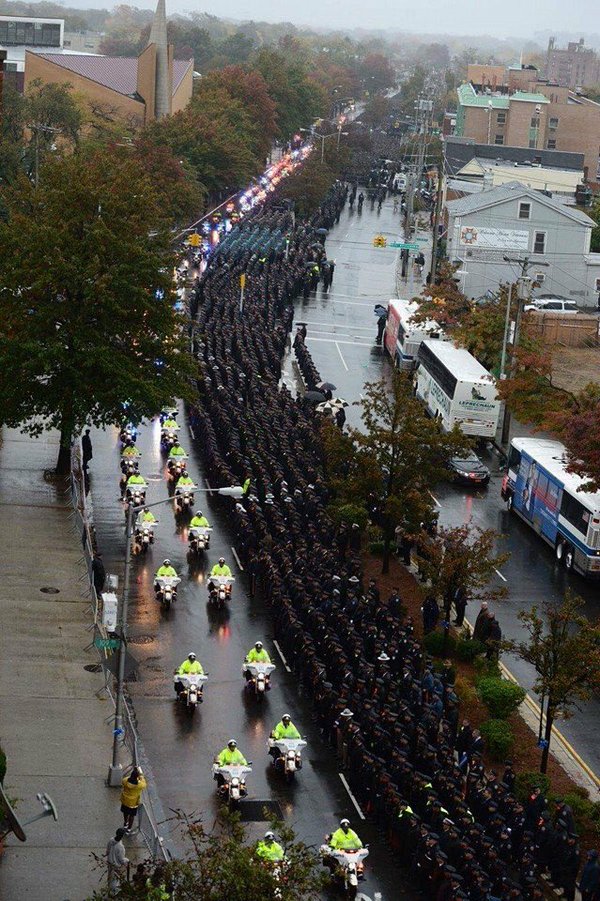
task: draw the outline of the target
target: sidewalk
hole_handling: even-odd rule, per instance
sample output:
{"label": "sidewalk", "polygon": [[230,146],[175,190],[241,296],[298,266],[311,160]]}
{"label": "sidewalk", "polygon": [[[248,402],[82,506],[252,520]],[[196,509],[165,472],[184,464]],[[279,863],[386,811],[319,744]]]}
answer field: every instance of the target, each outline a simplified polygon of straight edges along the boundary
{"label": "sidewalk", "polygon": [[[0,897],[5,901],[84,901],[104,878],[104,869],[94,869],[91,853],[103,855],[107,842],[121,822],[118,790],[105,787],[112,739],[111,721],[112,705],[94,694],[103,686],[103,674],[86,670],[98,662],[96,650],[84,651],[90,640],[86,569],[82,559],[80,536],[75,533],[69,493],[62,486],[44,480],[44,469],[54,467],[59,438],[51,432],[35,440],[3,427],[0,448],[0,545],[3,550],[2,581],[0,585],[0,739],[7,756],[7,772],[4,787],[9,797],[17,799],[17,815],[24,820],[42,811],[35,793],[48,792],[58,809],[58,823],[48,817],[26,828],[27,842],[21,845],[12,835],[7,838],[4,856],[0,860]],[[132,859],[140,842],[135,838],[127,841]],[[45,593],[44,588],[58,589],[58,593]]]}

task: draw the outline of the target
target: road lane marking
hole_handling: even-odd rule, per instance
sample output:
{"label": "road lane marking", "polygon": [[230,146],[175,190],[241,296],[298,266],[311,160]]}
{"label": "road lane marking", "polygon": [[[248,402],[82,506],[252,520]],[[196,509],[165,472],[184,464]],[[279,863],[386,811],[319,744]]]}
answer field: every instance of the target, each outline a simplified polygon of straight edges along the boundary
{"label": "road lane marking", "polygon": [[349,368],[342,354],[341,350],[337,341],[335,341],[335,344],[339,355],[343,365],[346,371],[349,371]]}
{"label": "road lane marking", "polygon": [[188,427],[192,439],[195,440],[195,435],[191,426],[190,424]]}
{"label": "road lane marking", "polygon": [[242,564],[236,551],[235,547],[231,546],[231,550],[234,556],[236,561],[239,568],[243,573],[244,569],[244,568]]}
{"label": "road lane marking", "polygon": [[308,335],[307,342],[315,341],[315,342],[343,344],[347,345],[371,348],[373,344],[368,344],[363,341],[349,340],[340,339],[336,341],[334,338],[324,338]]}
{"label": "road lane marking", "polygon": [[283,663],[285,668],[288,673],[291,673],[291,669],[287,663],[287,661],[277,641],[273,639],[273,643],[277,650]]}
{"label": "road lane marking", "polygon": [[330,325],[335,328],[343,328],[350,329],[363,330],[371,332],[372,330],[372,326],[368,327],[364,326],[364,327],[359,326],[352,323],[331,323],[315,321],[303,320],[304,324],[314,326],[318,326],[322,327],[325,326]]}
{"label": "road lane marking", "polygon": [[495,568],[494,569],[494,570],[501,579],[505,582],[507,582],[507,578],[500,572]]}
{"label": "road lane marking", "polygon": [[433,492],[429,491],[427,492],[431,495],[430,496],[436,505],[441,508],[441,504],[440,503],[437,499],[432,493]]}
{"label": "road lane marking", "polygon": [[345,777],[342,773],[338,773],[339,776],[360,818],[364,821],[366,818],[362,811],[358,802],[353,794]]}

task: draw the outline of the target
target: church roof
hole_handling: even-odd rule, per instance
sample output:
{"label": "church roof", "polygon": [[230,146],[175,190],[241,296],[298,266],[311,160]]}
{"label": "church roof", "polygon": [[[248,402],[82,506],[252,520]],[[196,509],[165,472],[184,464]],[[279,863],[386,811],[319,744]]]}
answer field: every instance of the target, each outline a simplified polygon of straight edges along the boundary
{"label": "church roof", "polygon": [[[138,57],[109,57],[97,55],[81,54],[71,54],[67,55],[41,52],[36,55],[78,75],[89,79],[122,95],[131,96],[135,94],[137,89],[137,77]],[[173,60],[173,95],[177,89],[189,68],[193,65],[193,60],[177,60]]]}

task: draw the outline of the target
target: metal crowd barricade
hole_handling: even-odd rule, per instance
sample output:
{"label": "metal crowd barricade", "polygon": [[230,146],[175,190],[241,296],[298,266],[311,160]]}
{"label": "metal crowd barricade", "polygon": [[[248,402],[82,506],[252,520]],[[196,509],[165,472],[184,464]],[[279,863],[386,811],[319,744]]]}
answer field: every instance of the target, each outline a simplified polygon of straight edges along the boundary
{"label": "metal crowd barricade", "polygon": [[[71,458],[71,483],[70,487],[73,509],[74,527],[81,539],[83,554],[81,562],[85,564],[85,571],[79,580],[87,583],[85,592],[90,598],[90,611],[93,616],[89,629],[92,634],[92,639],[86,649],[96,648],[100,657],[105,679],[105,683],[100,692],[105,691],[114,706],[115,700],[110,669],[106,664],[113,651],[103,646],[104,641],[109,637],[102,623],[102,598],[98,596],[94,586],[92,574],[92,563],[95,541],[93,522],[93,503],[85,488],[85,474],[83,470],[81,441],[77,440],[73,444]],[[140,832],[149,851],[154,859],[165,861],[172,859],[170,854],[159,831],[150,797],[145,797],[139,809],[139,824]],[[130,704],[126,702],[124,708],[124,727],[123,744],[128,749],[131,759],[128,769],[139,764],[138,748],[139,741]]]}

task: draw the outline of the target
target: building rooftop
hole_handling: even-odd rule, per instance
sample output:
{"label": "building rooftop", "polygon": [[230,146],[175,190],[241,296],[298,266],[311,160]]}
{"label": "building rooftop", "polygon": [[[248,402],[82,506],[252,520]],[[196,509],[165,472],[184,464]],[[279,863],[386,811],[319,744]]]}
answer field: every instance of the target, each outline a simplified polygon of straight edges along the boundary
{"label": "building rooftop", "polygon": [[471,83],[466,83],[459,86],[457,90],[459,102],[462,106],[479,107],[486,108],[491,105],[492,109],[509,109],[509,105],[511,101],[522,101],[541,104],[546,104],[550,103],[549,99],[542,94],[519,91],[509,95],[477,93]]}
{"label": "building rooftop", "polygon": [[486,159],[505,162],[525,164],[539,163],[546,167],[582,172],[584,168],[584,154],[555,150],[521,148],[508,145],[492,145],[476,143],[473,139],[456,136],[446,136],[444,140],[444,152],[445,168],[451,175],[455,175],[474,158]]}
{"label": "building rooftop", "polygon": [[594,226],[595,222],[588,216],[579,210],[565,206],[565,204],[527,186],[517,181],[513,181],[477,194],[473,194],[447,203],[447,210],[453,215],[462,215],[480,211],[512,199],[525,197],[559,212],[563,215],[587,226]]}
{"label": "building rooftop", "polygon": [[[89,79],[122,95],[131,96],[137,92],[137,79],[138,57],[110,57],[80,53],[69,54],[65,55],[54,53],[36,52],[36,55],[78,75]],[[173,92],[174,94],[194,60],[173,60]]]}

